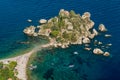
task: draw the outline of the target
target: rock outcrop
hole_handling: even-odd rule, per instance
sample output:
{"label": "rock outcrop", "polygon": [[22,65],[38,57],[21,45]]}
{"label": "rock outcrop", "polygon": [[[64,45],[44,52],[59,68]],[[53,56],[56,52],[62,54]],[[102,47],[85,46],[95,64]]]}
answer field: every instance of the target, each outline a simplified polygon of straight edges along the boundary
{"label": "rock outcrop", "polygon": [[40,24],[44,24],[48,21],[46,19],[42,19],[40,20],[39,21]]}
{"label": "rock outcrop", "polygon": [[104,53],[101,49],[97,48],[96,47],[93,51],[94,54],[104,54]]}
{"label": "rock outcrop", "polygon": [[29,36],[34,36],[35,34],[35,27],[33,26],[31,26],[26,28],[22,31]]}
{"label": "rock outcrop", "polygon": [[108,52],[106,52],[102,55],[106,56],[110,56],[110,53]]}
{"label": "rock outcrop", "polygon": [[107,31],[106,27],[102,24],[100,24],[98,28],[101,32],[103,32]]}
{"label": "rock outcrop", "polygon": [[92,17],[90,16],[92,15],[88,12],[85,12],[82,16],[83,19],[88,18]]}

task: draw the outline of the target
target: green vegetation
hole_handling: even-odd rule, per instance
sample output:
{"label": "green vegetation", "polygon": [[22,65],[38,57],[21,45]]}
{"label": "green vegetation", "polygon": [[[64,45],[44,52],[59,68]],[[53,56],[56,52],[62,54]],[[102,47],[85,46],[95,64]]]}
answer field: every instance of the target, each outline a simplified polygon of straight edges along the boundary
{"label": "green vegetation", "polygon": [[51,32],[50,36],[53,37],[57,37],[59,33],[60,32],[55,30]]}
{"label": "green vegetation", "polygon": [[70,12],[71,16],[76,16],[76,14],[72,9]]}
{"label": "green vegetation", "polygon": [[[39,35],[42,36],[40,35],[45,36],[49,37],[48,38],[48,39],[52,39],[56,41],[56,43],[62,43],[60,44],[69,43],[73,44],[75,43],[79,43],[80,41],[83,36],[85,37],[89,37],[92,33],[93,32],[89,30],[94,26],[94,25],[92,20],[90,20],[90,16],[86,16],[91,14],[87,12],[87,13],[82,15],[81,17],[80,14],[76,14],[73,10],[69,11],[67,11],[63,9],[61,9],[58,15],[59,16],[56,16],[48,20],[47,23],[39,25],[41,26],[38,31],[38,32],[35,32],[36,33],[38,33],[38,37]],[[34,28],[31,32],[33,31],[34,32],[34,30]],[[30,35],[27,33],[26,33],[26,34]],[[78,40],[79,38],[80,40]],[[29,30],[28,31],[29,33]]]}
{"label": "green vegetation", "polygon": [[14,76],[16,74],[14,68],[15,70],[15,68],[17,64],[15,61],[11,61],[13,62],[9,62],[9,64],[2,64],[4,63],[0,62],[0,80],[8,80],[10,78],[13,80],[20,80],[18,78]]}
{"label": "green vegetation", "polygon": [[1,61],[0,64],[0,69],[3,67],[3,63]]}
{"label": "green vegetation", "polygon": [[[92,21],[89,19],[91,18],[83,19],[81,15],[80,17],[80,14],[76,14],[72,9],[70,12],[64,10],[60,10],[59,15],[52,18],[48,21],[48,23],[42,25],[44,25],[48,25],[47,29],[45,29],[46,28],[45,26],[43,26],[41,32],[43,31],[42,35],[43,33],[44,35],[44,32],[48,29],[52,31],[51,32],[47,34],[50,35],[49,37],[56,39],[57,42],[60,43],[73,42],[73,43],[77,41],[78,38],[79,40],[79,37],[84,36],[89,36],[87,35],[91,32],[90,31],[86,31],[90,29],[87,27]],[[82,33],[82,31],[84,32],[86,33]],[[45,27],[45,28],[44,28],[43,27]]]}
{"label": "green vegetation", "polygon": [[13,61],[9,63],[9,66],[11,70],[14,70],[15,66],[16,68],[17,63],[14,61]]}

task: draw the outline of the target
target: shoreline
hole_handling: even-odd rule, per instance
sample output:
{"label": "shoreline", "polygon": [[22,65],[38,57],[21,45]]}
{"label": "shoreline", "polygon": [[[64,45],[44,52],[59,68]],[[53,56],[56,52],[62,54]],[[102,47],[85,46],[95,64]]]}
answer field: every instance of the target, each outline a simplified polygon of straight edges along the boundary
{"label": "shoreline", "polygon": [[31,56],[31,55],[35,53],[43,48],[45,48],[53,45],[53,43],[48,43],[46,44],[44,46],[44,44],[36,47],[34,48],[30,51],[22,55],[11,58],[5,59],[0,60],[0,62],[3,62],[4,64],[8,64],[9,61],[16,61],[17,62],[17,66],[14,68],[17,69],[18,75],[17,73],[16,77],[22,80],[27,80],[28,76],[27,78],[27,68],[26,70],[28,62]]}
{"label": "shoreline", "polygon": [[18,74],[17,73],[16,77],[23,80],[27,80],[26,70],[27,64],[28,61],[32,53],[34,53],[34,51],[32,49],[30,52],[26,53],[23,55],[22,55],[15,57],[6,59],[0,60],[0,62],[4,62],[2,63],[6,64],[10,61],[16,61],[17,62],[17,66],[14,68],[17,70]]}
{"label": "shoreline", "polygon": [[0,61],[6,59],[14,58],[25,54],[27,53],[35,47],[32,47],[30,48],[25,49],[15,50],[15,53],[13,49],[13,52],[10,53],[13,53],[9,55],[4,57],[0,58]]}
{"label": "shoreline", "polygon": [[[40,49],[46,48],[51,46],[56,47],[60,46],[62,48],[66,48],[67,46],[62,47],[62,45],[57,44],[53,41],[48,42],[50,43],[43,44],[35,47],[30,51],[26,53],[25,53],[22,55],[11,58],[5,59],[0,60],[0,62],[3,62],[4,64],[8,64],[9,61],[16,61],[17,62],[17,66],[14,68],[17,70],[18,74],[16,75],[15,76],[20,79],[23,80],[28,80],[27,69],[28,63],[32,54],[37,53],[35,52],[42,50]],[[71,44],[66,44],[69,45]],[[57,45],[59,46],[56,46]]]}

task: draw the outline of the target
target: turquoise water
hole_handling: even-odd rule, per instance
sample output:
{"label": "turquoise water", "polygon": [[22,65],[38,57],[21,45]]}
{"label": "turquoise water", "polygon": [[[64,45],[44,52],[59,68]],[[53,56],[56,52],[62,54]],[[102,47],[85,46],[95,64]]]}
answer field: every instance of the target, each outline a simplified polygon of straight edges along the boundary
{"label": "turquoise water", "polygon": [[[87,51],[86,52],[82,46],[74,45],[73,47],[73,45],[68,48],[64,49],[59,48],[55,49],[45,49],[37,53],[36,58],[35,56],[32,62],[30,62],[34,65],[38,65],[36,66],[39,68],[32,70],[31,76],[32,76],[30,80],[105,80],[103,76],[104,76],[103,69],[108,67],[105,67],[101,64],[106,64],[110,58],[105,59],[107,58],[101,56],[93,55],[92,52]],[[75,51],[79,52],[77,53],[79,54],[74,54]]]}
{"label": "turquoise water", "polygon": [[[28,50],[37,45],[38,45],[37,42],[44,43],[42,42],[46,41],[41,39],[36,41],[33,38],[32,40],[25,36],[22,31],[26,26],[33,25],[38,25],[38,20],[43,18],[48,19],[57,15],[60,9],[63,8],[67,10],[69,10],[73,9],[77,13],[83,14],[84,12],[89,11],[92,15],[91,19],[95,22],[95,29],[101,23],[105,24],[108,30],[107,34],[108,33],[112,34],[112,38],[106,40],[102,37],[98,37],[100,41],[104,42],[105,43],[111,43],[113,44],[111,48],[107,50],[111,53],[111,56],[113,56],[109,58],[105,58],[100,56],[96,56],[91,53],[92,52],[87,52],[84,50],[79,47],[81,46],[71,46],[70,48],[64,49],[53,49],[52,52],[48,49],[49,50],[44,50],[38,53],[37,55],[41,55],[41,53],[46,53],[46,55],[44,55],[43,63],[42,64],[37,60],[35,60],[31,63],[37,64],[39,67],[35,70],[33,70],[31,74],[33,74],[30,76],[35,78],[32,80],[42,80],[38,77],[40,77],[44,80],[48,79],[45,79],[48,74],[52,74],[52,77],[50,76],[51,79],[57,80],[61,79],[62,80],[82,80],[80,79],[87,80],[120,80],[119,73],[120,75],[120,68],[119,70],[120,62],[120,58],[119,60],[120,55],[119,52],[120,48],[119,46],[120,42],[119,38],[120,34],[120,21],[119,23],[120,17],[120,4],[120,0],[88,0],[77,0],[75,1],[71,0],[67,1],[61,0],[32,0],[20,0],[22,1],[16,0],[0,0],[0,58],[4,58],[8,57],[22,54],[22,51]],[[32,43],[27,45],[25,44],[20,44],[18,43],[23,41],[29,41]],[[57,65],[58,66],[51,66],[50,64],[54,58]],[[75,67],[73,68],[68,68],[68,65],[72,63],[73,60],[74,62]],[[28,23],[26,19],[32,19],[33,21],[32,23]],[[75,55],[71,54],[75,51],[78,51],[79,55]],[[55,53],[52,56],[51,53]],[[64,60],[62,60],[58,58],[62,58]]]}

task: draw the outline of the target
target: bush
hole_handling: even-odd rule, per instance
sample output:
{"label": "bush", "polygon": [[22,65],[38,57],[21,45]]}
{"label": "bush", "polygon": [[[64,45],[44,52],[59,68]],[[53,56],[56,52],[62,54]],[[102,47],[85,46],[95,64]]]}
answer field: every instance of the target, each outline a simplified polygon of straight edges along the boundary
{"label": "bush", "polygon": [[76,42],[77,40],[76,34],[72,34],[71,36],[71,40],[72,42]]}
{"label": "bush", "polygon": [[0,69],[3,68],[3,64],[4,63],[0,62]]}
{"label": "bush", "polygon": [[[13,61],[8,64],[4,64],[0,62],[0,67],[1,65],[0,72],[0,80],[8,80],[6,79],[11,78],[13,80],[19,80],[13,75],[15,75],[14,70],[15,66],[16,68],[17,63],[14,61]],[[4,65],[4,69],[3,67]]]}
{"label": "bush", "polygon": [[63,38],[68,39],[69,39],[70,35],[69,37],[69,34],[66,32],[63,33]]}
{"label": "bush", "polygon": [[72,17],[76,16],[76,14],[72,9],[70,12],[71,16],[74,16]]}
{"label": "bush", "polygon": [[60,32],[55,30],[51,32],[50,35],[52,37],[57,37],[59,33]]}
{"label": "bush", "polygon": [[17,63],[18,62],[13,61],[9,63],[9,68],[12,70],[16,67]]}

